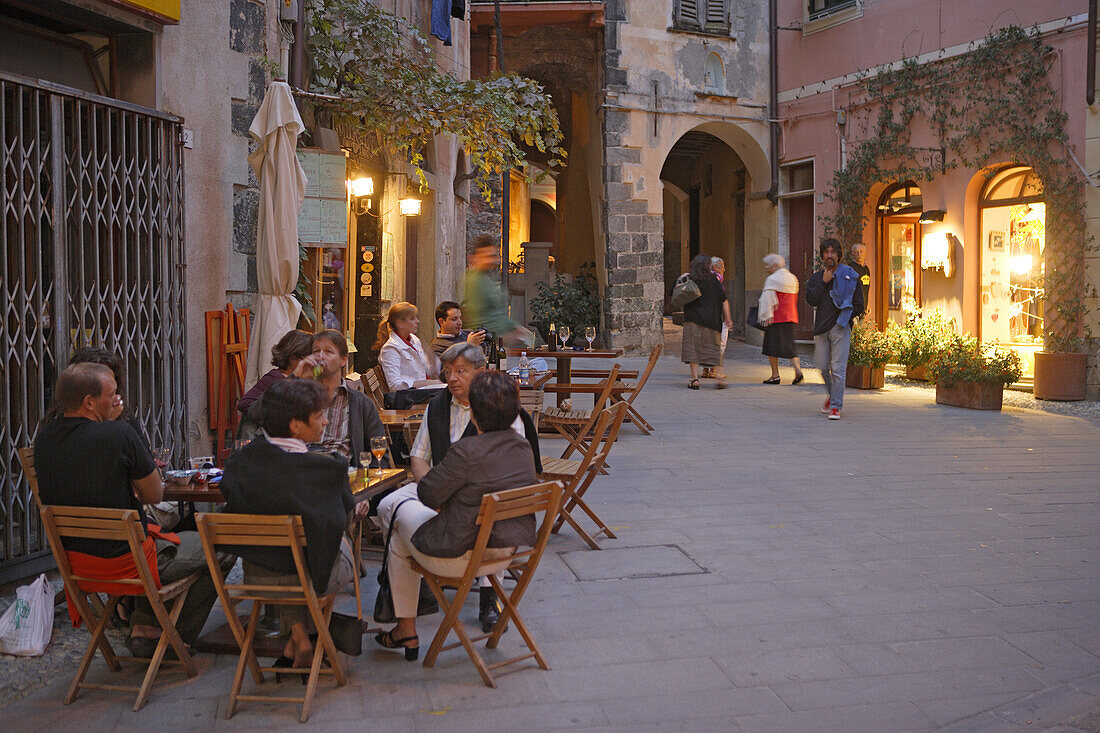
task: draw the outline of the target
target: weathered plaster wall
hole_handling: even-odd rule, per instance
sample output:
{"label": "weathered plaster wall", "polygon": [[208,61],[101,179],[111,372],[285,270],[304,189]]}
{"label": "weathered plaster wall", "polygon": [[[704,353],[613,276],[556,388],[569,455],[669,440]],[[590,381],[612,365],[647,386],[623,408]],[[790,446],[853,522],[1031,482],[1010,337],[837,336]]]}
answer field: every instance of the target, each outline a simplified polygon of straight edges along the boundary
{"label": "weathered plaster wall", "polygon": [[[735,151],[748,170],[748,198],[765,189],[771,180],[765,153],[768,133],[762,105],[767,102],[767,4],[760,0],[733,4],[730,38],[670,31],[674,1],[628,4],[620,0],[608,1],[605,8],[605,63],[606,95],[603,130],[605,157],[602,215],[607,231],[604,259],[607,285],[603,300],[605,333],[611,344],[634,350],[645,349],[663,338],[660,319],[664,298],[664,192],[659,176],[669,151],[686,132],[698,128],[720,137]],[[766,206],[746,205],[746,236],[774,238],[774,209],[768,201]],[[711,51],[721,56],[726,76],[723,94],[703,95],[703,66]]]}

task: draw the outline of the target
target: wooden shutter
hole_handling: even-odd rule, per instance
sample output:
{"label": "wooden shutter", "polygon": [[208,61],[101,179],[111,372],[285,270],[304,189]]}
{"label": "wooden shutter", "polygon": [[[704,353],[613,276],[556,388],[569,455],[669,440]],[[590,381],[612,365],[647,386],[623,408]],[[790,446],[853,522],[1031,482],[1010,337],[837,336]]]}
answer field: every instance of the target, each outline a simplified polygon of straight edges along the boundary
{"label": "wooden shutter", "polygon": [[727,0],[705,0],[705,24],[726,27],[727,23]]}
{"label": "wooden shutter", "polygon": [[692,25],[696,26],[700,25],[699,8],[699,0],[679,0],[677,16],[676,20],[678,24]]}

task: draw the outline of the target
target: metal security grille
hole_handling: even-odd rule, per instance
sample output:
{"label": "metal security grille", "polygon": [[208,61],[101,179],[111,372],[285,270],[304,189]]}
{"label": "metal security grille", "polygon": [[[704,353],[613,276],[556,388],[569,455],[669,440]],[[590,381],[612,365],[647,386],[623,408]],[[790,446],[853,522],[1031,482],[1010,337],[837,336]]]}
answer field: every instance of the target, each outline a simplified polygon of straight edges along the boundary
{"label": "metal security grille", "polygon": [[183,193],[180,120],[170,115],[0,73],[0,243],[0,467],[4,477],[0,489],[0,582],[22,577],[52,563],[33,499],[18,464],[17,449],[32,443],[58,373],[80,346],[102,346],[121,355],[127,374],[119,388],[153,445],[184,447],[186,406]]}

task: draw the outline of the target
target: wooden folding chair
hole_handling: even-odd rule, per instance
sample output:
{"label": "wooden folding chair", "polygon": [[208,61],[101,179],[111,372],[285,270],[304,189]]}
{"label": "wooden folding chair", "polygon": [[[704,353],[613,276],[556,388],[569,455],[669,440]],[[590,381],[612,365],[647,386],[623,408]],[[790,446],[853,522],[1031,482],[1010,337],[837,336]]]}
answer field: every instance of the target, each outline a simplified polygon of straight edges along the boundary
{"label": "wooden folding chair", "polygon": [[[560,482],[552,481],[520,488],[492,493],[483,497],[477,520],[480,530],[468,564],[461,578],[439,576],[429,572],[413,561],[412,568],[422,575],[444,611],[444,617],[423,661],[424,667],[433,667],[440,652],[460,646],[464,648],[487,686],[496,687],[491,670],[533,657],[541,669],[551,669],[518,612],[517,607],[531,581],[547,543],[553,522],[561,506],[562,488]],[[471,638],[458,620],[460,610],[476,579],[483,576],[488,578],[503,606],[500,618],[490,633]],[[490,560],[483,558],[495,522],[545,512],[532,548],[525,550],[518,548],[510,555]],[[530,652],[489,666],[476,649],[473,644],[487,638],[486,648],[495,649],[510,620],[514,623]],[[510,594],[506,592],[494,574],[506,568],[517,582]],[[443,590],[444,585],[457,588],[453,598],[448,601]],[[460,641],[444,646],[444,642],[452,629]]]}
{"label": "wooden folding chair", "polygon": [[379,411],[384,410],[384,377],[382,376],[380,367],[375,367],[364,372],[361,376],[361,380],[365,389],[366,394],[370,397]]}
{"label": "wooden folding chair", "polygon": [[[663,350],[663,344],[656,344],[652,349],[647,365],[641,374],[633,384],[628,384],[626,389],[613,391],[610,397],[612,402],[624,402],[627,406],[627,421],[637,426],[643,434],[648,435],[653,431],[652,427],[633,406],[634,401],[641,392],[656,365]],[[620,373],[620,380],[624,376]]]}
{"label": "wooden folding chair", "polygon": [[[91,637],[64,702],[70,704],[82,688],[137,692],[133,711],[143,708],[170,644],[188,677],[196,677],[197,669],[175,626],[190,588],[198,578],[197,573],[157,588],[142,545],[145,537],[137,510],[128,510],[59,506],[45,506],[42,510],[42,520],[59,570],[72,603],[91,632]],[[140,687],[83,682],[98,648],[112,672],[119,670],[119,660],[131,657],[117,657],[104,632],[118,602],[123,595],[146,596],[162,632]],[[74,574],[62,543],[64,536],[128,542],[135,564],[138,578],[105,580]],[[108,600],[102,612],[97,615],[88,604],[86,596],[100,592],[108,593]],[[165,601],[173,601],[171,609],[166,608]]]}
{"label": "wooden folding chair", "polygon": [[[300,722],[307,722],[320,674],[333,674],[339,687],[345,685],[347,680],[329,631],[329,622],[335,600],[335,593],[319,598],[314,589],[304,559],[305,536],[301,518],[293,515],[263,515],[216,513],[198,513],[196,523],[216,590],[230,627],[241,650],[224,718],[229,719],[234,715],[239,701],[301,703]],[[264,604],[307,606],[319,637],[310,668],[279,668],[279,673],[308,674],[304,697],[240,695],[247,667],[258,685],[265,681],[253,649],[256,631]],[[217,546],[258,546],[289,549],[294,559],[299,581],[298,585],[255,585],[244,582],[227,584],[221,574],[217,556]],[[253,601],[247,627],[243,627],[235,608],[245,601]],[[329,664],[323,668],[322,663],[326,658]]]}
{"label": "wooden folding chair", "polygon": [[519,389],[520,397],[521,407],[528,412],[532,419],[536,431],[538,430],[540,418],[545,408],[545,391],[541,388]]}
{"label": "wooden folding chair", "polygon": [[27,480],[36,504],[40,512],[44,507],[39,494],[39,490],[36,473],[34,466],[34,446],[29,446],[18,449],[17,454],[25,476]]}
{"label": "wooden folding chair", "polygon": [[615,364],[611,370],[607,379],[603,381],[601,390],[596,398],[592,410],[564,410],[555,406],[544,410],[542,419],[570,442],[561,457],[568,458],[574,451],[587,452],[594,435],[593,430],[600,413],[608,402],[617,381],[619,364]]}
{"label": "wooden folding chair", "polygon": [[[557,459],[550,458],[543,461],[543,472],[540,478],[562,480],[565,485],[562,507],[552,529],[556,534],[564,523],[568,523],[592,549],[601,549],[595,540],[601,533],[612,539],[618,538],[584,499],[585,494],[604,465],[627,413],[626,402],[620,402],[602,411],[595,428],[594,435],[603,437],[592,441],[581,460]],[[572,513],[578,507],[597,524],[597,530],[591,534],[584,530]]]}

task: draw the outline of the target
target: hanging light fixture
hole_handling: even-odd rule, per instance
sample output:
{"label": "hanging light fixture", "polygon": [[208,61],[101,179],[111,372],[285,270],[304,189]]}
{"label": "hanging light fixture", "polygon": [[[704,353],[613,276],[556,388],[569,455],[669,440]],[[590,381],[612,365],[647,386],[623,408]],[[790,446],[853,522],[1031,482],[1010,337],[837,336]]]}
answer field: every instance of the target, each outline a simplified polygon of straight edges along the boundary
{"label": "hanging light fixture", "polygon": [[920,223],[925,224],[929,223],[942,222],[946,214],[946,210],[928,210],[922,212],[918,220]]}
{"label": "hanging light fixture", "polygon": [[399,211],[402,216],[418,216],[421,212],[421,200],[410,196],[399,200]]}

